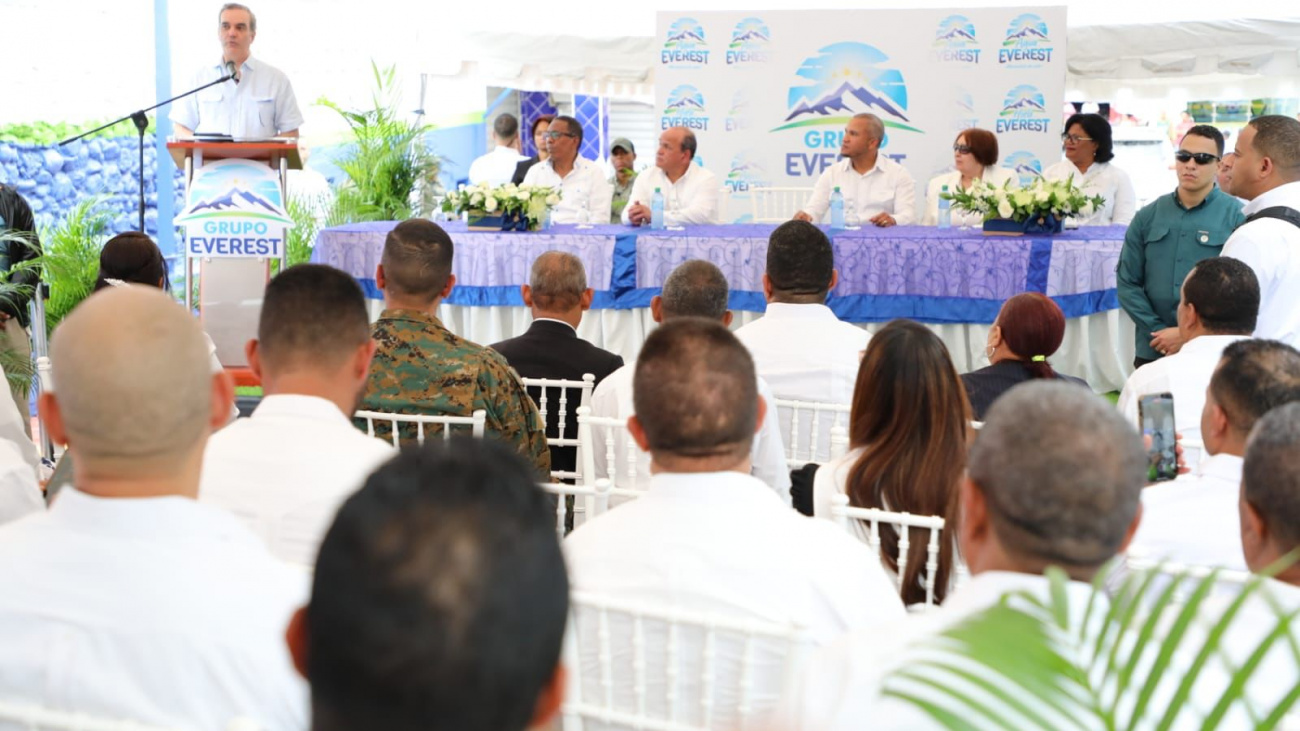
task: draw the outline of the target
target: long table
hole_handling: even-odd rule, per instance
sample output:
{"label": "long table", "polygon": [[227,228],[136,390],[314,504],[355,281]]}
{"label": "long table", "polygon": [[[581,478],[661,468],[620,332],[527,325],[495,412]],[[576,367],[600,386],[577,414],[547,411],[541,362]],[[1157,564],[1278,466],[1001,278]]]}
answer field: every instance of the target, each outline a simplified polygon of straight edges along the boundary
{"label": "long table", "polygon": [[[1132,324],[1119,313],[1114,274],[1125,229],[1120,226],[1085,228],[1050,237],[986,237],[978,230],[901,227],[830,232],[840,282],[827,303],[841,319],[867,327],[904,316],[927,324],[944,338],[959,370],[978,369],[988,328],[1003,301],[1019,292],[1040,291],[1055,299],[1069,319],[1065,344],[1053,360],[1061,371],[1086,378],[1098,390],[1114,390],[1122,385],[1132,359]],[[730,302],[738,326],[759,317],[765,308],[761,285],[771,225],[751,224],[689,227],[675,231],[652,231],[621,226],[557,226],[545,232],[523,233],[467,230],[462,222],[444,223],[456,246],[453,271],[458,281],[440,314],[450,328],[484,345],[521,333],[529,323],[518,286],[527,282],[532,261],[544,251],[565,250],[582,259],[596,296],[579,334],[631,360],[652,325],[647,307],[672,269],[687,259],[704,258],[718,265],[731,285]],[[337,267],[356,277],[372,300],[383,299],[373,279],[386,236],[396,222],[372,222],[325,229],[318,234],[312,260]]]}

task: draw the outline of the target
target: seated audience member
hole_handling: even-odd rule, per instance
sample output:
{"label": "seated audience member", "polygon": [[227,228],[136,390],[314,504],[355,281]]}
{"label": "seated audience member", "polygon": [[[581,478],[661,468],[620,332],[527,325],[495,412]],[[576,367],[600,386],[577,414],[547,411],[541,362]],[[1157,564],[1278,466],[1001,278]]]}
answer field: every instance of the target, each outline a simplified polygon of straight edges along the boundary
{"label": "seated audience member", "polygon": [[518,120],[513,114],[501,113],[493,122],[494,149],[471,162],[467,177],[471,185],[487,183],[495,187],[509,182],[519,164],[528,159],[518,151]]}
{"label": "seated audience member", "polygon": [[[581,380],[584,374],[593,374],[596,384],[624,365],[622,357],[598,347],[578,337],[577,328],[592,302],[593,290],[587,286],[585,269],[579,257],[565,252],[551,251],[538,256],[531,266],[530,284],[520,286],[524,304],[531,309],[533,322],[525,334],[491,345],[519,375],[526,378]],[[552,470],[576,470],[575,447],[550,447]],[[557,434],[559,421],[559,389],[548,389],[547,434]],[[580,406],[577,390],[568,393],[565,438],[577,438],[576,410]],[[534,401],[540,403],[541,388],[529,388]]]}
{"label": "seated audience member", "polygon": [[718,224],[720,215],[719,182],[715,174],[695,162],[697,143],[694,133],[686,127],[672,127],[661,134],[656,154],[655,166],[642,172],[633,185],[629,203],[622,213],[622,222],[638,226],[649,224],[651,220],[651,205],[657,188],[664,199],[664,221],[666,225]]}
{"label": "seated audience member", "polygon": [[231,511],[266,542],[273,554],[285,561],[306,566],[312,565],[320,542],[340,504],[361,485],[369,472],[396,453],[390,444],[357,430],[351,420],[366,380],[375,345],[369,336],[369,323],[363,292],[351,276],[327,266],[304,263],[286,270],[270,281],[264,296],[257,336],[245,347],[251,371],[261,380],[264,396],[250,417],[238,420],[212,437],[205,453],[199,493],[200,501]]}
{"label": "seated audience member", "polygon": [[[537,409],[501,354],[466,340],[449,331],[436,316],[438,306],[456,284],[452,268],[454,245],[442,227],[421,218],[399,223],[387,236],[375,281],[384,294],[385,308],[370,331],[377,344],[362,402],[362,409],[391,413],[469,416],[477,409],[487,410],[487,434],[510,443],[534,464],[539,479],[549,479],[550,461],[544,430]],[[405,424],[400,433],[402,440],[413,440],[417,430]],[[378,422],[375,433],[383,438],[390,427]],[[432,425],[425,430],[426,436],[441,434],[441,429]]]}
{"label": "seated audience member", "polygon": [[1133,424],[1138,425],[1138,401],[1142,395],[1167,392],[1174,396],[1176,428],[1185,440],[1201,441],[1201,413],[1205,402],[1206,388],[1225,348],[1236,341],[1249,338],[1255,327],[1260,299],[1258,283],[1253,271],[1243,263],[1229,257],[1216,257],[1203,260],[1194,266],[1183,283],[1176,313],[1180,340],[1183,344],[1179,351],[1139,367],[1127,380],[1117,402],[1118,408]]}
{"label": "seated audience member", "polygon": [[[970,189],[976,182],[980,181],[999,188],[1016,177],[1013,171],[998,166],[999,151],[997,139],[993,132],[977,128],[969,128],[959,133],[953,144],[954,169],[931,179],[927,188],[926,211],[921,225],[932,226],[938,225],[938,209],[940,197],[946,187],[949,195]],[[955,226],[981,226],[984,214],[959,210],[954,207],[951,211],[951,223]]]}
{"label": "seated audience member", "polygon": [[810,520],[786,507],[766,485],[749,475],[753,435],[765,417],[766,407],[757,392],[752,358],[722,323],[690,317],[667,320],[647,338],[636,362],[633,393],[635,412],[628,425],[637,446],[650,453],[653,474],[648,492],[577,528],[565,541],[575,590],[615,598],[651,608],[672,609],[799,625],[821,643],[845,631],[904,615],[902,605],[878,561],[864,545],[827,521]]}
{"label": "seated audience member", "polygon": [[1017,384],[1033,379],[1059,379],[1087,387],[1086,382],[1079,378],[1057,373],[1048,360],[1060,346],[1065,332],[1065,317],[1059,306],[1042,293],[1026,292],[1014,296],[1005,302],[989,332],[986,350],[990,366],[961,375],[975,420],[981,420],[994,402]]}
{"label": "seated audience member", "polygon": [[[871,335],[865,329],[840,321],[825,303],[828,295],[838,282],[831,244],[825,233],[812,224],[801,221],[790,221],[779,226],[771,233],[762,283],[767,305],[762,317],[738,329],[735,334],[751,353],[759,375],[768,383],[777,398],[849,405],[853,394],[859,361]],[[829,455],[830,420],[819,428],[818,456]]]}
{"label": "seated audience member", "polygon": [[1231,344],[1224,350],[1206,391],[1201,419],[1201,436],[1207,456],[1201,458],[1194,473],[1145,488],[1142,494],[1144,516],[1142,525],[1129,552],[1136,558],[1245,570],[1237,509],[1243,457],[1247,437],[1258,420],[1271,409],[1300,399],[1300,352],[1278,341],[1245,339]]}
{"label": "seated audience member", "polygon": [[57,392],[41,394],[40,409],[51,438],[75,450],[74,486],[62,489],[48,510],[0,528],[0,699],[170,728],[225,729],[238,717],[272,729],[307,729],[305,686],[295,673],[281,638],[293,611],[306,598],[305,574],[275,560],[260,541],[227,512],[197,502],[202,455],[210,432],[225,421],[232,386],[228,376],[211,374],[205,341],[196,320],[164,293],[140,286],[98,292],[74,309],[55,332],[50,350]]}
{"label": "seated audience member", "polygon": [[776,727],[792,731],[858,731],[869,718],[874,728],[933,729],[936,723],[913,707],[880,695],[882,678],[919,660],[911,644],[939,633],[1000,601],[1007,594],[1024,590],[1046,598],[1050,583],[1042,574],[1049,565],[1063,569],[1072,580],[1066,585],[1072,622],[1079,622],[1094,591],[1090,583],[1097,571],[1125,547],[1139,520],[1139,497],[1146,474],[1146,460],[1138,433],[1102,399],[1066,383],[1037,381],[1015,389],[994,404],[970,452],[967,474],[960,488],[961,518],[957,536],[961,554],[971,570],[972,580],[954,591],[940,609],[899,623],[854,632],[818,654],[788,691]]}
{"label": "seated audience member", "polygon": [[584,132],[581,124],[572,117],[558,116],[551,123],[545,135],[549,156],[528,169],[522,184],[552,187],[562,193],[560,203],[552,209],[552,222],[559,224],[600,224],[608,220],[614,189],[606,180],[600,165],[580,155]]}
{"label": "seated audience member", "polygon": [[530,126],[530,135],[536,152],[533,156],[520,161],[517,165],[513,176],[510,181],[516,185],[522,184],[529,169],[539,162],[546,160],[549,156],[546,145],[550,122],[555,118],[554,115],[540,115],[533,120]]}
{"label": "seated audience member", "polygon": [[554,530],[554,516],[549,500],[535,485],[530,465],[501,444],[457,438],[448,446],[440,442],[405,451],[377,471],[340,509],[320,548],[309,605],[291,623],[287,636],[299,670],[310,680],[313,731],[426,731],[433,728],[463,731],[515,731],[547,727],[563,700],[565,679],[560,657],[568,610],[568,578]]}
{"label": "seated audience member", "polygon": [[853,116],[846,125],[840,149],[841,159],[823,171],[803,208],[794,215],[795,220],[814,223],[827,221],[832,191],[839,188],[845,202],[845,219],[847,226],[870,223],[882,227],[916,223],[915,181],[904,167],[887,156],[880,154],[880,147],[885,135],[883,122],[875,114],[861,113]]}
{"label": "seated audience member", "polygon": [[622,224],[622,213],[630,201],[630,197],[638,172],[635,168],[636,156],[634,145],[629,139],[621,137],[612,141],[609,151],[609,161],[615,172],[608,181],[613,188],[610,224]]}
{"label": "seated audience member", "polygon": [[[1293,401],[1273,409],[1259,419],[1246,443],[1241,480],[1240,514],[1242,547],[1246,564],[1252,572],[1261,573],[1293,554],[1300,545],[1300,402]],[[1286,598],[1291,610],[1300,608],[1300,563],[1292,562],[1276,572],[1271,588]]]}
{"label": "seated audience member", "polygon": [[[957,520],[957,489],[965,464],[970,414],[961,381],[940,338],[924,326],[907,320],[895,320],[876,333],[868,346],[858,374],[849,424],[850,452],[818,469],[814,483],[814,516],[830,520],[831,496],[836,493],[848,494],[851,506],[942,517],[946,522],[934,583],[936,600],[942,601],[951,583],[955,561],[954,550]],[[904,604],[924,603],[928,530],[912,529],[905,573],[900,584]],[[881,526],[881,561],[894,576],[898,570],[899,536],[892,526]],[[865,528],[857,527],[865,541]]]}
{"label": "seated audience member", "polygon": [[[725,277],[715,264],[702,260],[688,260],[673,270],[665,281],[661,293],[651,299],[651,312],[655,323],[661,323],[683,317],[695,317],[718,321],[729,327],[733,313],[727,309],[729,290]],[[771,390],[762,377],[757,377],[757,392],[767,406],[769,417],[764,419],[752,440],[750,474],[770,487],[789,505],[791,498],[789,490],[791,483],[780,432],[776,419]],[[593,416],[625,419],[635,414],[633,387],[635,366],[624,366],[612,374],[596,388],[591,402]],[[594,454],[597,476],[608,474],[605,451],[598,449]],[[649,474],[649,455],[639,451],[638,477]],[[627,454],[627,446],[620,443],[616,445],[616,455]]]}
{"label": "seated audience member", "polygon": [[1062,137],[1065,159],[1049,166],[1043,173],[1044,178],[1051,181],[1073,180],[1073,185],[1089,196],[1100,195],[1106,202],[1091,214],[1075,216],[1079,225],[1098,226],[1130,224],[1136,212],[1136,197],[1131,180],[1124,170],[1111,164],[1114,157],[1111,125],[1105,118],[1093,113],[1077,113],[1067,119]]}
{"label": "seated audience member", "polygon": [[[31,486],[35,488],[41,459],[39,450],[28,433],[29,425],[24,429],[25,414],[20,411],[12,399],[6,401],[0,398],[0,442],[6,442],[12,449],[13,455],[7,453],[11,450],[3,449],[4,455],[0,457],[0,464],[9,465],[14,463],[11,457],[16,456],[18,462],[25,465],[31,476]],[[8,493],[12,510],[29,501],[19,497],[24,492],[20,490]],[[27,481],[17,470],[10,471],[5,467],[0,467],[0,471],[13,476],[10,481],[17,480],[26,485]],[[0,368],[0,383],[7,383],[7,376],[3,368]],[[0,507],[0,522],[4,522],[5,508]],[[5,497],[0,497],[0,503],[6,502]],[[9,517],[16,517],[16,513],[11,512]],[[0,476],[0,482],[4,482],[6,478]],[[39,498],[39,489],[35,493]]]}
{"label": "seated audience member", "polygon": [[[36,481],[36,474],[31,465],[25,458],[23,450],[20,445],[7,438],[0,438],[0,525],[29,514],[44,511],[45,503],[41,490]],[[30,445],[31,441],[20,430],[17,436]],[[0,411],[5,410],[10,402],[0,402]],[[0,378],[5,377],[0,369]]]}

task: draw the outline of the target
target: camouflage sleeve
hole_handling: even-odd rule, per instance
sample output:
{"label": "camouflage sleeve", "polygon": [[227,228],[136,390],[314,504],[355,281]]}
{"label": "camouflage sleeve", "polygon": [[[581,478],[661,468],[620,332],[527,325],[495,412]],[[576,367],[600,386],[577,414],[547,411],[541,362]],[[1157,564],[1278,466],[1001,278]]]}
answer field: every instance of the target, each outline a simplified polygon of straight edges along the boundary
{"label": "camouflage sleeve", "polygon": [[479,390],[483,408],[487,411],[487,432],[515,446],[518,452],[534,464],[539,480],[550,482],[551,462],[543,423],[536,406],[523,385],[501,356],[494,351],[487,351],[485,366],[479,373]]}

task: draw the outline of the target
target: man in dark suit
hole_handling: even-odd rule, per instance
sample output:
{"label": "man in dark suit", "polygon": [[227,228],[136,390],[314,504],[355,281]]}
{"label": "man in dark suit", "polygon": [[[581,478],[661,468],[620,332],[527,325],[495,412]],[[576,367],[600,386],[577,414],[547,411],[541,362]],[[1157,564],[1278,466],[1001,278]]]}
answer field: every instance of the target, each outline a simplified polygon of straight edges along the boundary
{"label": "man in dark suit", "polygon": [[[534,321],[525,334],[492,345],[522,377],[580,380],[584,374],[591,373],[597,385],[604,377],[623,366],[623,357],[597,347],[577,336],[577,328],[584,312],[590,308],[594,292],[587,285],[585,269],[580,259],[572,254],[552,250],[541,255],[533,262],[529,284],[520,286],[524,302],[531,310]],[[575,465],[575,448],[551,446],[552,470],[573,470]],[[547,435],[558,434],[558,392],[552,388],[548,396]],[[565,437],[577,437],[576,410],[579,406],[576,393],[570,393],[566,416]],[[540,397],[540,389],[528,388],[535,401]]]}

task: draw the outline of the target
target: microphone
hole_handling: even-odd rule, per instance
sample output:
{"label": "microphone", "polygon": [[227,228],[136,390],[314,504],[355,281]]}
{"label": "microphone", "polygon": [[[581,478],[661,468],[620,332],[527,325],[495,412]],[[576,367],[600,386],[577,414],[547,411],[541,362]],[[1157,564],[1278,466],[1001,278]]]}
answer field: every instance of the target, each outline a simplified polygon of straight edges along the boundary
{"label": "microphone", "polygon": [[237,85],[239,82],[239,78],[237,66],[233,61],[227,61],[225,65],[226,73]]}

